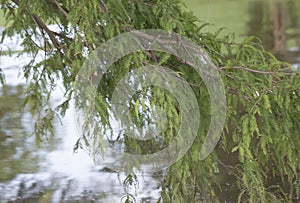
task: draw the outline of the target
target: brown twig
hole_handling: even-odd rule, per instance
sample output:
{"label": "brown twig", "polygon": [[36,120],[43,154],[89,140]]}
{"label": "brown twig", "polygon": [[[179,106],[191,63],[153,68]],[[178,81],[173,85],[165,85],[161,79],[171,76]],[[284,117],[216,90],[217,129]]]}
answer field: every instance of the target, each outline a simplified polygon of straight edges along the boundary
{"label": "brown twig", "polygon": [[66,19],[68,15],[68,13],[60,4],[57,0],[53,0],[56,5],[61,12],[63,14]]}
{"label": "brown twig", "polygon": [[[239,95],[239,92],[231,87],[227,86],[226,87],[227,92],[232,94]],[[248,101],[250,101],[250,99],[247,95],[243,94],[242,93],[243,98],[247,100]]]}
{"label": "brown twig", "polygon": [[[32,13],[26,8],[26,11],[32,16],[33,20],[37,26],[40,30],[44,30],[46,32],[54,46],[59,52],[62,57],[64,55],[61,50],[61,46],[60,42],[56,39],[53,33],[46,25],[41,19],[38,15],[34,14],[30,14]],[[19,6],[19,0],[12,0],[15,4]]]}
{"label": "brown twig", "polygon": [[60,53],[62,55],[64,54],[61,51],[61,46],[60,42],[56,39],[53,33],[40,18],[36,14],[32,14],[33,20],[37,22],[39,28],[43,29],[46,32],[54,46]]}
{"label": "brown twig", "polygon": [[102,13],[106,13],[108,9],[107,8],[107,7],[104,1],[103,0],[99,0],[100,4],[100,8]]}
{"label": "brown twig", "polygon": [[230,167],[220,161],[219,159],[218,162],[223,168],[224,168],[228,171],[235,177],[242,182],[243,181],[241,177],[231,169],[229,168]]}
{"label": "brown twig", "polygon": [[220,67],[218,68],[220,71],[226,69],[237,69],[244,70],[250,72],[262,74],[277,74],[281,73],[286,75],[290,75],[295,72],[288,72],[272,71],[262,71],[248,68],[244,67],[236,66],[232,66],[234,67]]}

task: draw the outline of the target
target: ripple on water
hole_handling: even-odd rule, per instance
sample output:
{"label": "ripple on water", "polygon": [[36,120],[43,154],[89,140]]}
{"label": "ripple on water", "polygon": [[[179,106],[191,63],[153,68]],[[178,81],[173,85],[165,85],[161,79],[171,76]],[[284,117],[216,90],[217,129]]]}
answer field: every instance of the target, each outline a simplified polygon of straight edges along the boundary
{"label": "ripple on water", "polygon": [[[27,200],[30,202],[55,202],[80,200],[103,202],[119,202],[121,198],[125,194],[122,182],[125,178],[124,174],[118,174],[108,170],[103,170],[105,166],[95,166],[92,160],[84,150],[74,154],[73,147],[77,139],[76,130],[71,110],[68,110],[66,115],[63,119],[63,126],[59,121],[55,122],[55,137],[44,137],[42,142],[36,140],[36,136],[32,135],[33,130],[34,120],[28,112],[20,109],[20,103],[23,98],[23,93],[26,86],[26,80],[19,73],[21,66],[30,60],[30,56],[25,54],[19,58],[15,53],[11,56],[6,56],[0,55],[0,64],[5,74],[7,87],[4,94],[2,87],[0,94],[0,110],[4,109],[3,113],[0,112],[0,145],[3,156],[0,156],[0,163],[5,162],[5,166],[0,164],[0,173],[9,174],[2,179],[0,174],[0,202],[23,200]],[[137,197],[137,201],[159,196],[159,192],[157,181],[150,176],[139,176],[139,189],[131,188],[128,190]],[[63,90],[58,81],[58,89],[52,93],[51,102],[51,106],[63,100]]]}

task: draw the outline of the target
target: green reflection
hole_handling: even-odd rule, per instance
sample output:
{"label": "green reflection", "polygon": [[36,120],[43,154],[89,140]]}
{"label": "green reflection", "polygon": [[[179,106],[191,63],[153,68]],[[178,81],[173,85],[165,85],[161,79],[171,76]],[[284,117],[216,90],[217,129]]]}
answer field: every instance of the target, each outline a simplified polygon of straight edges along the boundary
{"label": "green reflection", "polygon": [[226,27],[222,34],[234,33],[239,40],[246,36],[250,36],[253,35],[258,37],[262,40],[264,47],[268,50],[273,52],[280,59],[292,63],[299,63],[299,58],[300,40],[300,1],[296,0],[282,1],[270,1],[257,0],[253,1],[239,0],[223,1],[225,0],[191,0],[186,2],[187,5],[201,21],[208,22],[212,24],[207,27],[207,31],[215,31],[220,27]]}
{"label": "green reflection", "polygon": [[22,121],[23,112],[20,109],[22,101],[23,87],[21,86],[13,87],[9,86],[5,86],[1,94],[0,101],[0,144],[1,148],[0,159],[0,181],[5,181],[9,180],[13,178],[18,174],[25,173],[33,173],[38,171],[38,158],[31,154],[32,150],[30,146],[24,142],[28,136],[25,131]]}

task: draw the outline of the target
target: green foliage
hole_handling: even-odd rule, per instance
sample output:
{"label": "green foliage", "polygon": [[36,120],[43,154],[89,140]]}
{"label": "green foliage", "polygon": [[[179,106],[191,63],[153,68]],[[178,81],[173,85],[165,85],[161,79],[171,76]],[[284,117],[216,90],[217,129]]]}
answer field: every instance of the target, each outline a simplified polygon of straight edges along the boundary
{"label": "green foliage", "polygon": [[[24,51],[32,54],[32,61],[23,68],[23,74],[29,81],[24,104],[29,106],[31,113],[39,115],[35,126],[37,137],[53,131],[52,121],[56,113],[64,115],[72,96],[75,78],[87,55],[105,41],[122,33],[137,29],[164,29],[170,33],[175,32],[191,39],[205,50],[218,68],[226,87],[228,109],[225,128],[217,150],[202,162],[198,158],[198,153],[205,137],[210,120],[210,104],[208,92],[201,78],[187,65],[173,56],[159,52],[138,52],[125,57],[114,64],[100,82],[96,105],[89,113],[90,119],[86,120],[87,127],[80,141],[87,144],[89,124],[94,124],[93,118],[98,118],[101,122],[96,129],[100,142],[110,129],[109,116],[112,107],[110,103],[112,90],[125,73],[142,65],[157,64],[170,68],[187,80],[197,97],[201,114],[201,125],[196,139],[188,153],[168,169],[162,181],[161,202],[194,202],[202,200],[206,202],[217,201],[219,188],[225,183],[220,172],[224,170],[233,175],[234,183],[239,189],[239,202],[257,202],[292,201],[299,196],[300,120],[300,83],[299,72],[295,72],[290,65],[279,61],[271,54],[264,50],[258,39],[250,37],[239,43],[235,42],[233,36],[218,37],[219,32],[211,33],[202,31],[205,25],[198,25],[198,19],[185,10],[181,0],[121,0],[75,1],[66,0],[56,1],[0,0],[7,21],[11,22],[4,32],[3,37],[20,34],[23,40]],[[117,140],[111,140],[116,144],[123,140],[127,152],[142,154],[152,153],[166,146],[175,137],[180,121],[177,102],[167,91],[156,87],[150,87],[137,93],[128,106],[136,124],[143,126],[149,121],[149,116],[153,107],[163,107],[166,111],[168,129],[164,127],[160,137],[149,141],[137,141],[122,134]],[[56,87],[56,79],[62,79],[65,90],[65,101],[57,107],[50,107],[49,100],[52,92]],[[130,173],[124,182],[125,186],[135,184],[135,175]],[[41,50],[45,56],[40,62],[36,62],[35,58]],[[51,31],[49,24],[59,24],[59,31]],[[224,154],[229,154],[234,163],[223,159]],[[129,193],[125,200],[130,203],[135,199]],[[279,179],[279,186],[272,183],[273,178]],[[104,150],[101,142],[94,145]],[[40,44],[33,40],[34,37],[41,40]]]}
{"label": "green foliage", "polygon": [[2,69],[0,69],[0,82],[3,87],[5,83],[5,77],[3,73]]}

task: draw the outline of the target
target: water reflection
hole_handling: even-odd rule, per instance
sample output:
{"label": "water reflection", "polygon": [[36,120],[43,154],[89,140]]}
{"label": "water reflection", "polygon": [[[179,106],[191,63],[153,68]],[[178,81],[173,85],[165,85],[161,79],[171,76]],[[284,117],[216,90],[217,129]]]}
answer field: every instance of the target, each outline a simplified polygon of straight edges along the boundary
{"label": "water reflection", "polygon": [[280,59],[288,62],[298,67],[300,63],[300,1],[296,0],[278,1],[266,1],[260,0],[248,1],[232,0],[222,1],[218,0],[214,1],[200,0],[191,0],[186,3],[203,22],[207,20],[214,25],[208,27],[208,31],[213,31],[222,26],[226,28],[225,33],[235,33],[238,39],[242,39],[243,37],[255,35],[261,39],[263,46],[274,54]]}
{"label": "water reflection", "polygon": [[[66,117],[62,119],[63,126],[59,120],[55,120],[55,137],[48,136],[38,139],[33,133],[34,120],[26,109],[22,110],[21,106],[26,85],[22,77],[18,77],[19,66],[16,64],[20,64],[30,57],[17,58],[14,54],[12,57],[6,56],[0,56],[1,66],[6,76],[7,85],[4,88],[0,87],[0,145],[1,149],[0,158],[0,202],[16,201],[29,202],[106,202],[118,202],[126,193],[123,186],[125,175],[115,173],[106,169],[102,166],[95,166],[92,160],[85,151],[79,150],[78,153],[73,154],[73,147],[78,137],[76,133],[76,129],[72,110],[67,110]],[[138,177],[140,182],[138,188],[128,188],[128,192],[136,195],[137,201],[154,201],[159,196],[158,181],[161,177],[145,176]],[[63,96],[63,91],[59,88],[53,95],[52,101],[57,103]]]}
{"label": "water reflection", "polygon": [[[0,138],[1,145],[0,164],[0,180],[3,181],[10,180],[17,174],[28,171],[33,171],[37,169],[36,162],[38,164],[37,157],[33,157],[29,150],[33,150],[22,140],[25,140],[27,136],[22,123],[22,117],[24,118],[23,114],[19,109],[22,99],[21,100],[22,92],[22,86],[13,87],[8,85],[0,94],[5,95],[0,98]],[[17,160],[23,159],[24,163]]]}
{"label": "water reflection", "polygon": [[248,31],[248,35],[254,35],[259,37],[262,41],[266,49],[271,51],[280,59],[288,62],[294,64],[300,64],[300,12],[299,14],[300,5],[299,1],[292,0],[294,1],[253,1],[249,2],[248,13],[250,17],[249,21],[247,23]]}

